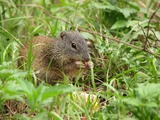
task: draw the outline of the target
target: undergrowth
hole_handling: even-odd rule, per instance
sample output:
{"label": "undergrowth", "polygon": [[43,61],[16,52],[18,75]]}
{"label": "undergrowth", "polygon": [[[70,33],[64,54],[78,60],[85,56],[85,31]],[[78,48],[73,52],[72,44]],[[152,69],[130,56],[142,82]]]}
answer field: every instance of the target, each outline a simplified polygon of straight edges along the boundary
{"label": "undergrowth", "polygon": [[[0,0],[0,119],[22,119],[27,120],[34,119],[73,120],[77,119],[80,120],[126,120],[148,120],[152,119],[156,120],[160,120],[160,59],[157,57],[160,53],[160,32],[159,34],[160,26],[160,12],[157,8],[160,1],[158,0],[153,1],[151,0],[113,0],[104,1],[106,0],[84,0],[86,1],[78,0],[54,0],[56,1],[48,0],[25,1],[17,0]],[[61,31],[78,29],[85,39],[90,43],[89,46],[91,58],[94,63],[94,67],[89,74],[84,75],[74,79],[74,82],[64,82],[64,84],[50,85],[44,82],[37,84],[37,79],[31,66],[32,58],[28,58],[30,64],[25,71],[17,67],[18,52],[26,41],[38,35],[47,35],[55,38]],[[98,32],[108,37],[105,37],[98,34],[93,34],[93,32]],[[114,38],[120,40],[118,43],[109,38]],[[143,49],[136,49],[136,47],[130,46],[130,44],[138,47]],[[150,18],[156,10],[156,12],[152,19]],[[88,30],[84,32],[82,29]]]}

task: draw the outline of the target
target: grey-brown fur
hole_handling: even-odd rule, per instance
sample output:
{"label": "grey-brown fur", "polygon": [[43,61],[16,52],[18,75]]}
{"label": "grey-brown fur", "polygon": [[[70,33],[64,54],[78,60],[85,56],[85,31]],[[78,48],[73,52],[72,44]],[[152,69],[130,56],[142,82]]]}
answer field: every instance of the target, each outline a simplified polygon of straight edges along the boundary
{"label": "grey-brown fur", "polygon": [[[82,63],[88,62],[89,60],[89,55],[87,45],[85,41],[79,33],[80,32],[75,31],[71,31],[67,32],[63,31],[65,32],[61,32],[59,37],[53,39],[46,36],[39,36],[35,37],[30,41],[23,47],[21,49],[19,54],[20,58],[18,62],[20,67],[22,61],[26,61],[27,63],[28,53],[31,43],[30,45],[31,41],[33,46],[32,57],[36,56],[32,64],[32,66],[34,69],[38,78],[42,80],[48,80],[48,82],[52,84],[53,82],[54,84],[55,80],[62,79],[64,75],[64,74],[69,77],[74,76],[76,76],[80,71],[82,65],[78,64],[76,64],[76,61],[82,61]],[[76,43],[76,48],[75,46]]]}

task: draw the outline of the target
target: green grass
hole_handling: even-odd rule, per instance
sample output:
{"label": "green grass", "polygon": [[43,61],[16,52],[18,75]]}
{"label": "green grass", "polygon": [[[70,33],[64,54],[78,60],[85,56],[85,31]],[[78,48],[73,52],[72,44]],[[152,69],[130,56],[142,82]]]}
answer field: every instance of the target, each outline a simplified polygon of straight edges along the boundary
{"label": "green grass", "polygon": [[[22,119],[26,120],[35,119],[39,120],[43,119],[64,120],[73,120],[77,119],[80,120],[84,119],[91,120],[147,120],[160,120],[160,60],[155,56],[160,54],[160,48],[155,46],[159,44],[160,35],[159,32],[160,27],[159,20],[160,9],[158,10],[150,24],[149,36],[144,36],[147,32],[148,22],[152,14],[157,8],[157,1],[146,0],[140,0],[147,7],[142,7],[142,5],[135,0],[128,1],[126,0],[115,1],[107,0],[109,1],[87,0],[84,1],[80,0],[59,0],[61,3],[57,3],[50,0],[23,1],[17,0],[0,0],[0,119]],[[26,41],[32,38],[36,35],[47,35],[53,37],[57,37],[62,30],[74,30],[78,28],[81,34],[91,43],[90,48],[91,58],[94,63],[94,67],[90,72],[90,73],[83,76],[78,76],[73,82],[66,79],[64,80],[64,84],[53,86],[43,82],[37,86],[37,79],[31,66],[34,56],[31,56],[32,50],[32,45],[28,56],[28,65],[25,70],[21,70],[17,66],[18,53],[20,49]],[[120,40],[142,48],[146,37],[152,45],[147,47],[155,54],[152,55],[144,50],[139,50],[122,43],[118,43],[97,34],[90,34],[96,31],[111,38],[116,38]],[[11,103],[11,106],[6,106],[7,103]],[[88,32],[84,31],[80,29],[86,29]],[[89,96],[85,98],[86,93]],[[16,106],[16,101],[19,104]],[[92,98],[94,95],[94,101]]]}

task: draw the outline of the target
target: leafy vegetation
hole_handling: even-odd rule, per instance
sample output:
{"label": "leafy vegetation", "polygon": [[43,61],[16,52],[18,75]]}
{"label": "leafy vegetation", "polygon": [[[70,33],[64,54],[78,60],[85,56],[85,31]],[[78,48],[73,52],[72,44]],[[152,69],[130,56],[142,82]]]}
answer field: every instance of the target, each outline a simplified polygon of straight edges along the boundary
{"label": "leafy vegetation", "polygon": [[[159,0],[101,0],[102,1],[96,0],[38,0],[33,1],[31,0],[26,1],[18,0],[0,0],[0,85],[0,119],[22,119],[26,120],[31,119],[49,119],[60,120],[67,119],[76,120],[97,120],[115,119],[148,120],[152,119],[156,120],[160,120],[160,39],[160,22]],[[90,48],[91,58],[94,63],[94,67],[89,74],[76,78],[73,82],[65,80],[63,85],[57,85],[51,86],[44,82],[37,86],[37,79],[31,67],[31,58],[27,58],[30,62],[26,70],[22,70],[17,67],[18,52],[25,42],[36,35],[46,35],[56,37],[62,30],[75,30],[77,28],[90,44]]]}

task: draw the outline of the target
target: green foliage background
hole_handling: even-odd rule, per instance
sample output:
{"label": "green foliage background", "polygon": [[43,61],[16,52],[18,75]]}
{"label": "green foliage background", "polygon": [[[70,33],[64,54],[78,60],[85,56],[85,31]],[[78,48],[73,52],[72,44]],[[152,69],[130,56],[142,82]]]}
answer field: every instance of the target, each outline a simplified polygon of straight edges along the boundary
{"label": "green foliage background", "polygon": [[[117,43],[111,40],[95,34],[91,34],[92,31],[96,31],[105,35],[111,38],[116,38],[124,42],[127,42],[139,47],[143,48],[142,42],[140,40],[139,35],[145,37],[144,33],[147,33],[147,28],[150,17],[157,8],[159,0],[75,0],[21,0],[0,0],[0,119],[39,119],[52,119],[56,120],[69,119],[81,119],[84,117],[88,120],[97,120],[116,119],[147,120],[153,119],[156,120],[160,120],[160,60],[153,55],[143,51],[133,48],[122,43]],[[27,70],[21,70],[17,68],[18,51],[26,41],[37,35],[47,35],[53,37],[58,36],[61,31],[68,30],[74,30],[77,28],[87,41],[91,42],[90,50],[91,54],[91,58],[95,65],[94,68],[89,75],[81,76],[77,78],[74,85],[65,85],[68,83],[72,84],[71,80],[63,85],[52,86],[45,83],[38,85],[36,83],[36,77],[32,69],[28,64]],[[156,55],[160,54],[159,42],[160,36],[159,29],[160,31],[160,10],[158,10],[150,25],[150,30],[148,38],[154,46],[149,47]],[[82,91],[83,88],[87,88],[87,93],[92,94],[99,98],[100,102],[98,106],[98,110],[93,109],[93,103],[91,102],[84,104],[83,100],[79,100],[80,104],[72,97],[73,91],[77,90]],[[17,111],[14,113],[8,115],[4,104],[9,100],[15,100],[21,103],[25,103],[28,107],[26,107],[23,114]],[[80,29],[84,29],[88,31],[86,32]],[[158,47],[154,47],[156,44]]]}

